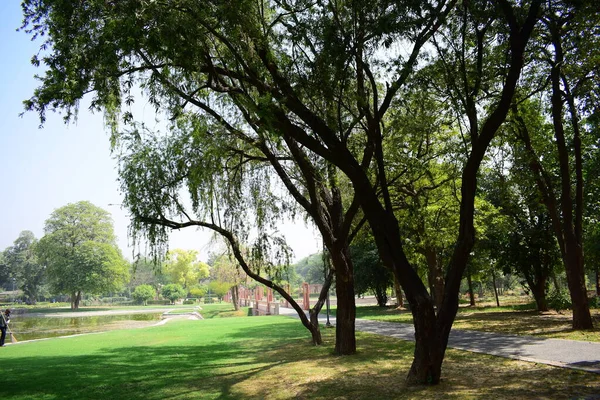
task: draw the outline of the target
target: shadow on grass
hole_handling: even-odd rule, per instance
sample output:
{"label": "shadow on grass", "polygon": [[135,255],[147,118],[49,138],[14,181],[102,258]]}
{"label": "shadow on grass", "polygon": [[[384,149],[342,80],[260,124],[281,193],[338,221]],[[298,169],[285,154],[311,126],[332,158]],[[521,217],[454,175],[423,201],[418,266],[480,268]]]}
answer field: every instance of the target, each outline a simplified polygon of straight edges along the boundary
{"label": "shadow on grass", "polygon": [[77,356],[47,357],[40,359],[21,358],[11,361],[9,368],[3,368],[4,396],[16,398],[41,398],[120,399],[158,399],[166,398],[170,395],[181,396],[188,392],[196,392],[202,395],[213,393],[224,398],[228,396],[228,388],[240,380],[247,379],[256,373],[267,367],[256,367],[252,353],[246,348],[242,353],[237,346],[230,346],[226,349],[221,345],[205,345],[203,346],[181,346],[139,347],[119,348],[114,351],[106,350],[102,354]]}
{"label": "shadow on grass", "polygon": [[[9,358],[3,364],[1,381],[4,399],[74,398],[85,399],[269,399],[273,398],[350,399],[457,398],[511,398],[538,397],[566,398],[591,392],[584,383],[599,385],[600,378],[524,363],[520,369],[505,360],[449,350],[444,366],[444,382],[436,387],[407,387],[403,382],[412,361],[414,344],[390,338],[358,333],[358,353],[354,356],[338,357],[331,355],[334,339],[334,330],[323,330],[325,346],[312,347],[307,331],[295,320],[284,321],[274,316],[231,319],[228,325],[213,325],[227,330],[209,336],[203,330],[201,321],[196,325],[177,325],[165,330],[156,329],[164,337],[173,334],[171,341],[158,345],[136,344],[132,338],[124,345],[107,342],[105,347],[76,354]],[[198,339],[189,339],[188,335],[198,335]],[[248,320],[258,322],[249,325]]]}

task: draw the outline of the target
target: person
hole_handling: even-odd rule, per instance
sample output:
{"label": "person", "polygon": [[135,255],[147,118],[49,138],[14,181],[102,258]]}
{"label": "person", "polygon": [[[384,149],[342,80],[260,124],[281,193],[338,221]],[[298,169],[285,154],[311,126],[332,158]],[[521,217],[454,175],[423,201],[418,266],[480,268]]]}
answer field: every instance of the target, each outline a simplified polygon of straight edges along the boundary
{"label": "person", "polygon": [[10,320],[10,310],[6,308],[6,311],[2,314],[2,318],[0,318],[0,329],[1,333],[0,340],[0,347],[4,346],[5,341],[6,337],[6,333],[8,328],[8,324]]}

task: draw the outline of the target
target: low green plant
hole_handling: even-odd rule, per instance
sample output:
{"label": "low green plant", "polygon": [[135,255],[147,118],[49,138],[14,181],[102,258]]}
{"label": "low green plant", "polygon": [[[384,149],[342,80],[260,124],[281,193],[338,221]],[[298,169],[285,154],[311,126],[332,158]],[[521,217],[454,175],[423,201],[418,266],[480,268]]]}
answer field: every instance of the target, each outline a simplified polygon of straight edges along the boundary
{"label": "low green plant", "polygon": [[553,289],[548,295],[547,300],[549,308],[554,310],[558,312],[569,309],[572,307],[571,300],[569,295],[566,291],[562,290],[558,291]]}
{"label": "low green plant", "polygon": [[147,301],[147,305],[170,305],[171,303],[171,301],[170,300],[160,299],[158,300],[149,300]]}
{"label": "low green plant", "polygon": [[147,305],[148,301],[153,299],[156,294],[155,290],[152,286],[147,284],[143,284],[136,287],[133,293],[132,292],[132,296],[139,304]]}

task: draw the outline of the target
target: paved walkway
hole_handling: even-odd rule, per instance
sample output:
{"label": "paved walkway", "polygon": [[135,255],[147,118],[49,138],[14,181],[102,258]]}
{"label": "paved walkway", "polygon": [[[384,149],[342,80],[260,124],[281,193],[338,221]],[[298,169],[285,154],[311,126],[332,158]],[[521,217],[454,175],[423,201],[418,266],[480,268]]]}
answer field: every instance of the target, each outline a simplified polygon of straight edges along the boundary
{"label": "paved walkway", "polygon": [[[502,334],[465,330],[452,329],[450,336],[448,346],[452,348],[520,360],[541,363],[566,368],[577,369],[600,374],[600,343],[558,339],[551,339],[528,336]],[[356,330],[376,334],[393,337],[405,340],[414,341],[414,327],[410,324],[356,319]],[[291,316],[297,316],[294,310],[280,308],[280,313]],[[335,323],[335,316],[330,322]],[[325,320],[321,315],[320,322]]]}

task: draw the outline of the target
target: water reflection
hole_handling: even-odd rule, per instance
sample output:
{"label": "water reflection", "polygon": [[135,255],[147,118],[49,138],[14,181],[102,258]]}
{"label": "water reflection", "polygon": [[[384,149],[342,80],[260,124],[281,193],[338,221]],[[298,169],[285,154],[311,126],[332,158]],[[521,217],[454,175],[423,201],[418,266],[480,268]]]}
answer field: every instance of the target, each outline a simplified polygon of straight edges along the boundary
{"label": "water reflection", "polygon": [[162,313],[136,313],[134,314],[108,315],[73,317],[40,317],[24,315],[15,315],[10,324],[12,330],[19,341],[62,336],[110,330],[148,326],[153,324],[160,320]]}

